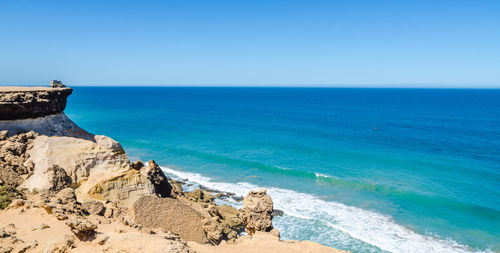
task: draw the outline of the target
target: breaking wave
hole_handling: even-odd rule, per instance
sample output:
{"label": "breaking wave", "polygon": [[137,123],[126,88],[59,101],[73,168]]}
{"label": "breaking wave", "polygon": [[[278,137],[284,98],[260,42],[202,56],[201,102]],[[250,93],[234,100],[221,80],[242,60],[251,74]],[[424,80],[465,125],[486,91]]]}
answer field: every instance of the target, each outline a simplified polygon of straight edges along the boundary
{"label": "breaking wave", "polygon": [[[357,240],[373,246],[379,249],[378,251],[400,252],[474,252],[475,250],[449,239],[444,239],[430,235],[422,235],[394,222],[391,217],[376,212],[370,211],[333,201],[325,201],[316,196],[281,188],[267,187],[267,191],[272,197],[275,208],[284,211],[285,216],[280,218],[289,219],[280,223],[287,224],[286,230],[298,230],[290,226],[302,226],[295,220],[312,221],[324,227],[321,238],[310,237],[308,239],[332,246],[329,242],[339,237],[351,240]],[[216,182],[209,178],[200,174],[180,171],[165,167],[161,167],[165,172],[175,178],[182,179],[219,191],[230,191],[238,195],[245,196],[250,190],[262,187],[245,182],[234,183]],[[316,178],[336,178],[317,173],[315,173]],[[298,234],[287,239],[304,239]],[[358,251],[367,251],[358,247]],[[232,203],[236,205],[242,204]]]}

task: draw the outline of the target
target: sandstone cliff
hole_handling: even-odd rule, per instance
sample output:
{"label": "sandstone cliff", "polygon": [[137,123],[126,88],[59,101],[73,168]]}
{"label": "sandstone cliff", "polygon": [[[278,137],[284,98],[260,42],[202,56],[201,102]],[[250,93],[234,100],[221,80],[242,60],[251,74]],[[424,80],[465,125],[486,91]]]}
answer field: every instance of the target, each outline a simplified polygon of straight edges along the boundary
{"label": "sandstone cliff", "polygon": [[22,119],[42,117],[63,112],[66,106],[67,97],[72,93],[72,88],[57,88],[35,87],[0,87],[0,120],[5,120]]}

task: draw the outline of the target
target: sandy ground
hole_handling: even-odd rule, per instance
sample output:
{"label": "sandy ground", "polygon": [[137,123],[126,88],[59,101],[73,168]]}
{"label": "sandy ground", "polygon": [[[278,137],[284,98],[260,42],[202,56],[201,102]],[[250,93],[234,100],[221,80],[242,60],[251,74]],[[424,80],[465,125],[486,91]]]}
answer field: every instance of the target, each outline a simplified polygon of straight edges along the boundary
{"label": "sandy ground", "polygon": [[253,236],[245,236],[240,238],[236,244],[228,244],[224,242],[217,246],[203,245],[193,242],[188,242],[188,246],[199,253],[260,253],[270,252],[275,253],[345,253],[346,251],[339,250],[321,245],[317,243],[309,241],[280,241],[279,238],[274,236],[269,233],[258,233]]}
{"label": "sandy ground", "polygon": [[[21,207],[0,211],[0,227],[14,227],[16,238],[22,239],[22,242],[8,245],[14,246],[13,252],[17,252],[28,245],[33,245],[25,252],[50,252],[54,246],[63,245],[68,237],[73,236],[65,221],[60,221],[41,208],[25,208]],[[156,236],[140,232],[115,221],[111,222],[100,216],[94,216],[94,220],[99,223],[97,236],[90,241],[84,241],[74,240],[74,246],[70,252],[177,252],[168,240],[159,240]],[[188,247],[199,253],[228,253],[232,252],[243,253],[263,253],[267,252],[280,253],[341,253],[346,252],[321,245],[317,243],[308,241],[280,241],[279,238],[269,233],[258,233],[252,236],[244,236],[239,239],[236,244],[228,244],[224,242],[217,246],[203,245],[193,242],[188,242]]]}
{"label": "sandy ground", "polygon": [[[0,247],[13,247],[12,252],[20,252],[21,249],[31,245],[25,252],[53,252],[58,247],[65,244],[67,237],[74,237],[69,227],[62,221],[57,220],[55,216],[48,214],[43,208],[14,208],[3,211],[0,211],[0,227],[8,228],[14,230],[16,233],[9,237],[0,239]],[[74,243],[74,247],[70,248],[71,252],[156,252],[176,252],[170,241],[161,239],[154,235],[140,232],[117,221],[111,222],[100,216],[93,216],[93,220],[98,223],[101,222],[98,226],[96,237],[88,241],[81,241],[75,238]],[[12,236],[23,241],[12,243]]]}

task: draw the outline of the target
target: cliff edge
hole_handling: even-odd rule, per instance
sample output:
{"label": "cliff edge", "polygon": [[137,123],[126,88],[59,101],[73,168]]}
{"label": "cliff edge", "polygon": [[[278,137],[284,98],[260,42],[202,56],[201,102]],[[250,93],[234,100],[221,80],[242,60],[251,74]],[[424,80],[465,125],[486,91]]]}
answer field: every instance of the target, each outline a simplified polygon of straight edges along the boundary
{"label": "cliff edge", "polygon": [[64,110],[66,107],[67,99],[72,93],[72,88],[26,87],[0,87],[0,130],[7,130],[10,136],[31,131],[48,136],[63,136],[74,137],[89,140],[93,140],[93,135],[79,127],[65,115]]}
{"label": "cliff edge", "polygon": [[67,98],[72,92],[72,88],[60,88],[38,87],[0,87],[0,120],[8,120],[29,119],[43,117],[63,112],[66,106]]}

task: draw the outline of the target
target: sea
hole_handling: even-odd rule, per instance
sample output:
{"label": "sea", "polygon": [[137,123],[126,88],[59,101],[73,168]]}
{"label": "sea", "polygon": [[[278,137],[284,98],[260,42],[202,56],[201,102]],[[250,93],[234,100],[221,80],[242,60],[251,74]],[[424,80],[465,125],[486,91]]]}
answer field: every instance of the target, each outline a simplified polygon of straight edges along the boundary
{"label": "sea", "polygon": [[[132,160],[155,160],[169,176],[213,189],[244,195],[250,190],[265,187],[273,199],[275,208],[285,213],[273,219],[274,228],[280,229],[282,240],[309,240],[351,252],[500,252],[500,90],[487,89],[294,88],[207,87],[75,87],[64,112],[77,124],[91,133],[107,135],[120,142]],[[242,204],[229,199],[228,203],[238,207]]]}

